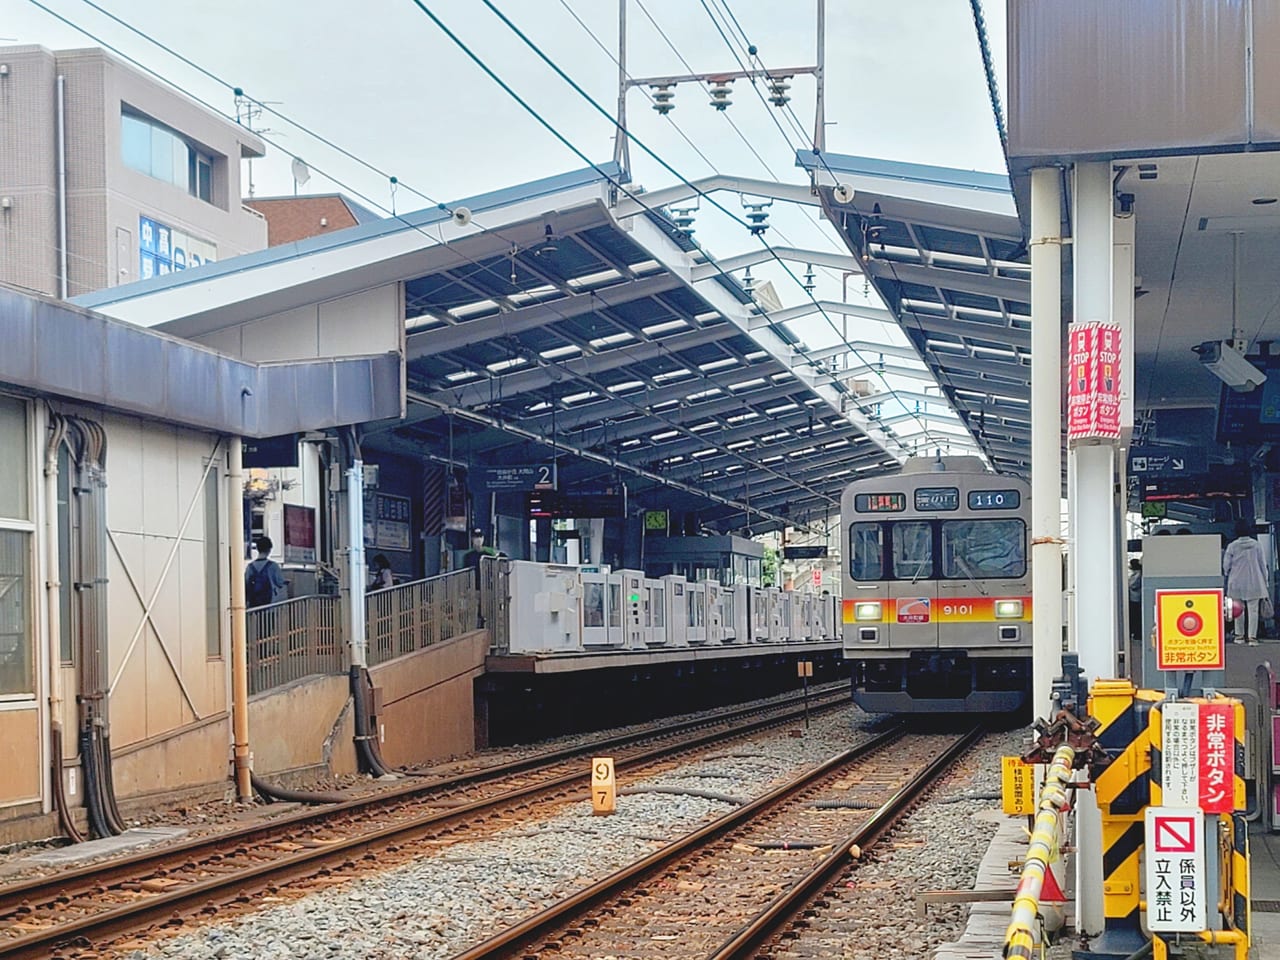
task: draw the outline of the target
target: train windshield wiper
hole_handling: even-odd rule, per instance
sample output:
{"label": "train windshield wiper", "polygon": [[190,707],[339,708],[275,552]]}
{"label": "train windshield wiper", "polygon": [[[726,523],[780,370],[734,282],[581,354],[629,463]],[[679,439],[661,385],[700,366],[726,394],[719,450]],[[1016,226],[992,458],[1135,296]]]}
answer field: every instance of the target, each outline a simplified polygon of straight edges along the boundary
{"label": "train windshield wiper", "polygon": [[956,565],[970,582],[972,583],[981,595],[987,596],[988,592],[984,586],[978,581],[971,568],[963,558],[955,557],[954,560]]}

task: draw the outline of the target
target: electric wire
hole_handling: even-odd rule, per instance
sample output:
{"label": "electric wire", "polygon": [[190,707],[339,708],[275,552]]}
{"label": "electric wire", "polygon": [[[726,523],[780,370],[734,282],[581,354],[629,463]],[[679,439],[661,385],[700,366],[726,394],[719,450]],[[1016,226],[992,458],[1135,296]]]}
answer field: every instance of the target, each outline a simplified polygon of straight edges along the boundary
{"label": "electric wire", "polygon": [[[145,72],[191,98],[202,105],[229,120],[233,119],[226,113],[199,97],[187,91],[179,85],[163,77],[137,60],[95,35],[87,29],[52,10],[37,0],[30,0],[33,4],[67,25],[77,30]],[[393,219],[400,221],[433,241],[438,239],[425,231],[422,226],[409,221],[402,215],[394,214],[381,204],[323,170],[318,165],[315,169],[332,181],[373,206],[391,215]],[[148,36],[114,15],[106,14],[114,20],[149,41],[216,82],[229,89],[237,89],[227,82],[183,55]],[[741,454],[713,443],[707,444],[743,463],[745,467],[761,470],[766,473],[772,474],[782,479],[790,479],[763,465],[749,460]],[[459,252],[460,257],[467,260],[477,267],[476,274],[482,271],[497,274],[493,265],[481,263],[466,255]],[[355,158],[365,166],[381,175],[382,171],[329,141],[316,135],[318,139],[336,148],[345,155]],[[570,370],[559,368],[562,372],[574,377],[594,389],[599,385],[589,379]],[[652,416],[643,406],[636,404],[624,397],[611,396],[642,413]],[[683,433],[687,433],[703,442],[702,438],[676,424],[659,417],[654,418]],[[272,112],[305,132],[309,132],[307,128],[280,112],[272,110]],[[265,135],[261,138],[276,147],[287,155],[293,155]],[[826,495],[802,484],[795,485],[819,497]],[[564,319],[569,318],[554,306],[551,308]],[[412,190],[431,202],[435,203],[433,199],[418,191]],[[539,365],[544,365],[548,362],[539,357],[534,361]],[[95,9],[102,10],[97,5],[88,0],[83,0]],[[490,230],[496,236],[503,237],[500,231]],[[444,204],[437,203],[437,207],[447,210]],[[628,354],[625,348],[619,348],[624,355]],[[700,379],[707,379],[704,374],[699,373]],[[661,346],[661,340],[652,342]],[[670,355],[669,348],[662,348]],[[589,164],[587,158],[579,153]],[[458,390],[464,389],[460,384]],[[599,172],[599,168],[591,164]],[[554,300],[548,302],[554,305]],[[261,102],[254,100],[255,104]]]}
{"label": "electric wire", "polygon": [[[430,19],[478,66],[560,142],[599,173],[612,181],[617,188],[649,213],[657,213],[644,202],[643,195],[632,191],[605,172],[543,116],[505,81],[421,0],[411,1]],[[482,0],[485,6],[529,47],[537,56],[595,109],[613,124],[616,130],[622,132],[618,120],[571,77],[516,25],[489,0]],[[683,184],[731,219],[749,230],[750,226],[744,220],[690,181],[638,137],[631,136],[631,140]],[[757,236],[762,245],[799,286],[804,287],[789,266],[763,237]],[[809,300],[838,335],[840,331],[823,307],[810,293]],[[880,428],[883,435],[905,450],[905,441],[887,428]],[[712,260],[718,272],[734,283],[735,279]],[[928,426],[915,413],[914,417],[927,435]],[[863,360],[860,352],[853,350],[854,354]],[[803,356],[807,356],[807,351],[797,350]],[[885,380],[886,389],[893,390]],[[841,387],[841,392],[848,394],[847,390]]]}

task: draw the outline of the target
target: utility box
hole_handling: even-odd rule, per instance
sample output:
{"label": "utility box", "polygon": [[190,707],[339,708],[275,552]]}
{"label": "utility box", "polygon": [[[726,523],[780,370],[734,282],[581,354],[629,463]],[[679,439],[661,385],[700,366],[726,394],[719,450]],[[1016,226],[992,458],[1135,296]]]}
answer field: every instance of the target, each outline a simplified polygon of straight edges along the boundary
{"label": "utility box", "polygon": [[[1178,685],[1178,675],[1157,669],[1154,633],[1156,626],[1156,591],[1161,590],[1210,590],[1223,588],[1221,569],[1222,542],[1218,534],[1206,535],[1162,535],[1143,538],[1142,627],[1140,635],[1140,653],[1134,659],[1141,672],[1135,679],[1139,686],[1160,691]],[[1220,688],[1225,684],[1225,672],[1220,670],[1198,672],[1199,685]]]}

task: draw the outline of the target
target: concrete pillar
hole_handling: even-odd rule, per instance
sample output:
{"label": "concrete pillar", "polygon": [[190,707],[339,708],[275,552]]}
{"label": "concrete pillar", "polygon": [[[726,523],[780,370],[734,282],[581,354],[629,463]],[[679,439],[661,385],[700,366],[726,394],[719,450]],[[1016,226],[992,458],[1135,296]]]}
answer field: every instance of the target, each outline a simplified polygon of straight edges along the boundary
{"label": "concrete pillar", "polygon": [[1062,394],[1061,171],[1054,167],[1040,167],[1031,171],[1031,235],[1030,239],[1032,347],[1031,370],[1031,495],[1032,499],[1031,550],[1033,629],[1033,717],[1047,714],[1052,680],[1061,670],[1062,607],[1061,522],[1062,456]]}
{"label": "concrete pillar", "polygon": [[355,459],[346,472],[345,511],[346,561],[346,578],[342,590],[345,612],[345,622],[351,667],[363,667],[367,665],[367,648],[365,602],[365,587],[367,580],[364,546],[364,467],[361,459]]}
{"label": "concrete pillar", "polygon": [[[1090,684],[1098,679],[1116,676],[1116,653],[1119,641],[1115,505],[1116,447],[1108,443],[1076,445],[1069,450],[1068,467],[1073,479],[1073,500],[1069,516],[1070,554],[1074,587],[1070,614],[1080,662]],[[1106,161],[1076,164],[1073,188],[1073,278],[1074,322],[1110,321],[1112,315],[1113,207],[1111,163]],[[1101,932],[1104,924],[1101,820],[1092,793],[1078,792],[1077,924],[1080,932],[1093,936]]]}

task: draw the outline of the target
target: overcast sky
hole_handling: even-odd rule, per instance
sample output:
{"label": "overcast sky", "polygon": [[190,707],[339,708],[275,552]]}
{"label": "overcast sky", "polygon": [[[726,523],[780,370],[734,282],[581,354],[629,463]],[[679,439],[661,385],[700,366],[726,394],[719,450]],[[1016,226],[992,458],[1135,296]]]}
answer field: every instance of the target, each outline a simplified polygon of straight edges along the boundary
{"label": "overcast sky", "polygon": [[[101,6],[227,81],[400,179],[395,207],[401,212],[426,206],[407,186],[444,202],[585,166],[494,83],[410,0],[280,2],[233,0],[204,5],[156,0],[96,0]],[[1002,172],[1003,160],[993,122],[970,7],[964,0],[827,0],[827,143],[830,152]],[[728,114],[712,111],[701,88],[680,87],[670,119],[658,117],[640,89],[629,94],[630,129],[687,178],[722,173],[801,182],[793,151],[803,145],[790,117],[766,108],[746,83],[738,82]],[[426,5],[569,140],[595,162],[613,157],[613,127],[520,42],[479,0],[423,0]],[[618,4],[613,0],[495,0],[499,7],[611,113],[616,108]],[[629,0],[628,72],[635,77],[685,72],[668,39],[697,71],[737,69],[736,60],[700,0]],[[325,173],[382,206],[391,205],[391,185],[277,118],[260,120],[278,146],[253,168],[257,196],[291,194],[290,153],[306,159],[314,173],[304,192],[338,190]],[[727,4],[768,69],[814,62],[814,0],[727,0]],[[234,113],[233,94],[97,12],[82,0],[40,0],[43,4],[228,114]],[[6,0],[0,38],[56,48],[98,44],[26,0]],[[835,250],[835,232],[780,204],[773,207],[770,241]],[[753,248],[754,240],[703,205],[697,238],[720,257]],[[672,184],[674,177],[633,144],[633,178],[651,189]],[[987,1],[988,30],[1004,96],[1004,3]],[[811,136],[814,96],[812,78],[797,77],[791,91],[795,118]],[[806,298],[784,274],[764,268],[788,305]],[[819,279],[819,297],[839,298],[839,278],[829,273]],[[832,341],[831,332],[808,325],[798,333],[815,346]],[[727,119],[731,117],[770,168],[754,157]],[[610,51],[603,51],[572,15],[576,14]],[[791,136],[786,140],[768,113],[772,112]],[[739,198],[721,195],[721,202],[734,210]]]}

